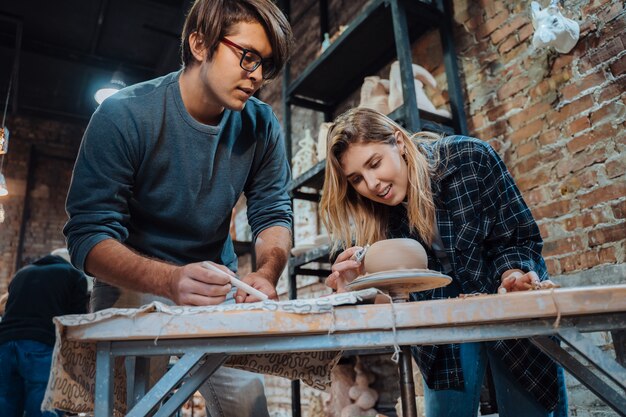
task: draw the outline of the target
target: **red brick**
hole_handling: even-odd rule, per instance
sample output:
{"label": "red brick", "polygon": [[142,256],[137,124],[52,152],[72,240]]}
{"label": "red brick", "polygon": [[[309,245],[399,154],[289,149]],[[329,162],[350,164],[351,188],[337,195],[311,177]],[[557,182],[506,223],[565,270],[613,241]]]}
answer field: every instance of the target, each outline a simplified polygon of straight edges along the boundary
{"label": "red brick", "polygon": [[478,28],[476,32],[476,38],[480,39],[489,35],[495,30],[499,27],[508,19],[509,15],[508,11],[504,11],[497,14],[497,15],[490,19],[480,26]]}
{"label": "red brick", "polygon": [[591,95],[586,95],[562,107],[558,112],[554,112],[547,116],[552,124],[559,124],[572,116],[584,113],[585,111],[593,106],[593,99]]}
{"label": "red brick", "polygon": [[506,133],[507,129],[507,124],[505,120],[501,120],[486,126],[484,129],[478,129],[479,137],[485,140],[493,139],[502,135]]}
{"label": "red brick", "polygon": [[[509,117],[509,124],[515,129],[528,122],[538,117],[540,117],[553,110],[552,104],[544,102],[539,102],[526,109],[523,110]],[[524,96],[520,96],[518,97],[527,98]],[[517,100],[517,97],[514,99]]]}
{"label": "red brick", "polygon": [[502,58],[502,62],[510,62],[512,61],[519,56],[525,53],[528,49],[529,43],[527,42],[523,42],[525,43],[519,43],[515,48],[510,51],[505,53]]}
{"label": "red brick", "polygon": [[610,142],[617,131],[609,124],[605,124],[599,128],[595,128],[586,133],[580,135],[571,140],[567,144],[567,148],[572,154],[591,147],[595,144],[602,141]]}
{"label": "red brick", "polygon": [[554,259],[550,259],[546,258],[545,261],[546,265],[549,275],[559,275],[561,274],[561,270],[558,262]]}
{"label": "red brick", "polygon": [[487,112],[487,116],[489,120],[494,121],[498,119],[509,112],[514,109],[520,109],[524,106],[528,99],[527,97],[523,96],[516,96],[516,97],[490,109]]}
{"label": "red brick", "polygon": [[572,136],[577,133],[587,129],[591,126],[590,118],[586,116],[575,120],[567,124],[566,128],[569,135]]}
{"label": "red brick", "polygon": [[526,125],[510,134],[508,137],[510,141],[514,144],[518,144],[534,136],[541,131],[544,127],[544,123],[542,119],[538,119]]}
{"label": "red brick", "polygon": [[616,56],[624,50],[624,45],[620,38],[614,38],[609,41],[602,44],[602,47],[589,53],[581,58],[579,62],[579,70],[581,73],[585,73],[599,65],[611,60],[611,58]]}
{"label": "red brick", "polygon": [[504,39],[515,32],[519,28],[525,25],[530,23],[528,18],[523,15],[517,15],[515,18],[505,25],[498,29],[494,31],[491,35],[491,41],[495,44],[497,44]]}
{"label": "red brick", "polygon": [[583,245],[580,236],[574,236],[557,240],[544,242],[543,253],[548,256],[553,256],[566,254],[579,251],[583,249]]}
{"label": "red brick", "polygon": [[617,262],[615,250],[615,247],[608,247],[604,248],[601,248],[599,252],[598,253],[600,264],[611,263],[615,263]]}
{"label": "red brick", "polygon": [[550,235],[548,227],[545,223],[539,223],[538,226],[542,239],[547,239]]}
{"label": "red brick", "polygon": [[593,230],[589,233],[589,246],[592,247],[598,246],[606,243],[622,241],[626,236],[626,222],[621,222],[621,223],[605,227],[599,229]]}
{"label": "red brick", "polygon": [[[535,169],[540,166],[542,160],[541,155],[535,154],[517,163],[512,171],[512,172],[516,177],[522,175]],[[518,150],[519,153],[519,147]]]}
{"label": "red brick", "polygon": [[485,11],[486,17],[491,18],[499,12],[503,10],[505,10],[505,8],[500,1],[488,0],[480,0],[479,3]]}
{"label": "red brick", "polygon": [[527,192],[523,194],[525,200],[529,206],[534,206],[543,203],[548,200],[548,193],[544,186],[539,188],[536,188]]}
{"label": "red brick", "polygon": [[[541,80],[536,86],[530,90],[530,96],[533,101],[538,100],[551,102],[555,100],[550,98],[552,95],[560,91],[562,85],[572,78],[571,68],[567,68],[555,73],[553,73],[551,77]],[[551,99],[546,100],[547,97]]]}
{"label": "red brick", "polygon": [[540,207],[536,207],[531,210],[533,214],[536,219],[555,218],[566,214],[570,212],[571,202],[570,200],[559,200]]}
{"label": "red brick", "polygon": [[522,27],[518,32],[518,37],[521,42],[525,41],[533,35],[534,31],[533,25],[529,23]]}
{"label": "red brick", "polygon": [[530,96],[533,101],[539,98],[540,99],[544,97],[553,90],[550,83],[549,79],[543,79],[534,87],[530,90]]}
{"label": "red brick", "polygon": [[464,22],[464,24],[465,28],[469,31],[473,31],[477,29],[484,21],[483,16],[482,14],[478,14],[473,16],[468,20]]}
{"label": "red brick", "polygon": [[518,45],[520,44],[520,42],[515,36],[511,36],[501,43],[498,48],[498,53],[503,54],[510,51]]}
{"label": "red brick", "polygon": [[579,196],[578,199],[582,208],[588,208],[604,202],[615,200],[626,195],[626,182],[622,182],[620,183],[615,183],[605,186],[600,187],[588,193]]}
{"label": "red brick", "polygon": [[516,182],[520,190],[527,191],[537,187],[538,186],[545,184],[549,181],[549,172],[545,171],[541,171],[530,175],[523,175],[518,178],[516,178]]}
{"label": "red brick", "polygon": [[622,155],[615,159],[606,162],[605,165],[606,174],[608,178],[614,178],[626,175],[626,160],[623,155]]}
{"label": "red brick", "polygon": [[557,177],[561,178],[566,175],[573,172],[577,172],[582,169],[596,163],[603,162],[607,159],[605,149],[597,149],[591,152],[581,152],[577,154],[572,158],[567,158],[562,160],[558,163],[556,168]]}
{"label": "red brick", "polygon": [[626,200],[622,200],[622,201],[615,204],[611,206],[612,211],[615,218],[618,219],[625,219],[626,217]]}
{"label": "red brick", "polygon": [[581,93],[594,87],[598,87],[607,80],[603,72],[595,72],[582,79],[577,81],[562,88],[561,92],[564,100],[572,100],[573,98]]}
{"label": "red brick", "polygon": [[552,71],[554,72],[558,72],[562,69],[567,66],[570,66],[572,62],[574,57],[573,54],[561,54],[563,55],[558,55],[554,62],[552,66]]}
{"label": "red brick", "polygon": [[585,228],[591,227],[600,224],[609,222],[610,220],[604,212],[604,208],[600,207],[601,208],[597,208],[590,210],[585,210],[583,214],[582,214],[580,218],[582,227]]}
{"label": "red brick", "polygon": [[562,222],[564,230],[570,232],[579,228],[580,226],[580,218],[578,217],[569,217]]}
{"label": "red brick", "polygon": [[616,77],[626,72],[626,55],[622,55],[618,60],[609,65],[612,74]]}
{"label": "red brick", "polygon": [[600,95],[598,98],[598,102],[600,103],[611,100],[623,93],[626,89],[626,76],[622,76],[621,78],[615,80],[614,82],[602,87]]}
{"label": "red brick", "polygon": [[535,142],[534,141],[530,141],[520,145],[516,148],[516,152],[517,156],[521,158],[529,155],[537,151],[537,146]]}
{"label": "red brick", "polygon": [[624,9],[623,1],[614,1],[610,3],[610,7],[602,9],[598,12],[597,17],[600,22],[608,22],[612,20],[617,16],[621,14]]}
{"label": "red brick", "polygon": [[590,188],[598,184],[598,172],[595,170],[587,170],[578,175],[578,179],[581,188]]}
{"label": "red brick", "polygon": [[595,127],[604,123],[608,122],[613,123],[621,119],[623,120],[626,115],[626,106],[623,102],[619,101],[613,101],[596,110],[590,114],[591,124]]}
{"label": "red brick", "polygon": [[485,118],[482,114],[478,113],[473,115],[468,119],[468,127],[471,132],[475,131],[485,126]]}
{"label": "red brick", "polygon": [[616,263],[615,253],[615,249],[611,247],[612,248],[603,248],[598,251],[592,250],[559,258],[560,265],[562,270],[561,273],[566,273],[575,271],[588,269],[601,264],[608,263]]}
{"label": "red brick", "polygon": [[558,129],[552,129],[541,134],[538,139],[541,144],[543,145],[547,145],[555,143],[561,136],[561,135]]}
{"label": "red brick", "polygon": [[507,82],[498,90],[497,94],[498,100],[504,100],[510,97],[516,93],[529,86],[529,79],[524,76],[513,79]]}

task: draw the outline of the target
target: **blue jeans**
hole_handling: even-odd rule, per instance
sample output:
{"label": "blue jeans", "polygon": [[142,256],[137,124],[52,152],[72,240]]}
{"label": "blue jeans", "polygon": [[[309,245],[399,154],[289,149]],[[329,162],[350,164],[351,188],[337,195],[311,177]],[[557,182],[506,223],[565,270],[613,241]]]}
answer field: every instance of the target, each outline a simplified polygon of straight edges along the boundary
{"label": "blue jeans", "polygon": [[492,371],[498,406],[499,417],[567,417],[567,398],[565,394],[563,378],[563,370],[559,366],[559,374],[562,398],[555,412],[549,412],[515,381],[512,375],[499,358],[490,351],[485,343],[465,343],[460,345],[461,364],[465,381],[463,390],[450,389],[446,390],[431,390],[424,381],[426,417],[477,417],[480,392],[488,360]]}
{"label": "blue jeans", "polygon": [[60,414],[49,412],[42,413],[40,409],[48,382],[50,371],[53,347],[33,340],[16,340],[3,343],[0,347],[0,409],[3,417],[37,417],[41,416],[50,417]]}

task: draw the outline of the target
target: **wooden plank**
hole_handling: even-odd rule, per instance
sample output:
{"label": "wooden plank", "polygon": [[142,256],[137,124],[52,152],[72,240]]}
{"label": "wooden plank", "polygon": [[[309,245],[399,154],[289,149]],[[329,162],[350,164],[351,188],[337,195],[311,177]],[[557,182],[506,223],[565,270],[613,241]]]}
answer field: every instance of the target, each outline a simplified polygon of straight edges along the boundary
{"label": "wooden plank", "polygon": [[608,313],[626,312],[626,285],[616,285],[520,292],[498,295],[485,295],[463,298],[417,302],[413,303],[346,306],[336,308],[333,314],[301,314],[266,310],[217,312],[175,316],[163,313],[147,313],[132,317],[115,317],[99,322],[74,326],[66,329],[66,338],[72,340],[129,340],[235,336],[261,334],[265,335],[312,334],[335,332],[347,332],[388,329],[392,327],[394,315],[396,328],[414,328],[463,324],[470,325],[480,323],[511,322],[542,318],[551,318]]}

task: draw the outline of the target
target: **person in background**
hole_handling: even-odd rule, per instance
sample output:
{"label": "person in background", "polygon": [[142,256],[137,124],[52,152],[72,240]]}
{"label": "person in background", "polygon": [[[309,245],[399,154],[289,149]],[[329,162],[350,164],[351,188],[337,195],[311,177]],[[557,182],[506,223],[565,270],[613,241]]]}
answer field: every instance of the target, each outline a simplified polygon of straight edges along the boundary
{"label": "person in background", "polygon": [[[253,302],[259,299],[240,290],[234,294],[229,278],[203,267],[204,260],[233,276],[237,268],[237,259],[229,232],[232,210],[242,193],[246,195],[248,220],[252,230],[258,269],[241,278],[276,301],[276,283],[287,262],[291,241],[292,211],[287,190],[290,174],[281,127],[270,106],[253,96],[264,83],[276,77],[289,57],[293,41],[288,20],[271,0],[196,0],[188,13],[182,35],[182,70],[123,89],[103,102],[92,116],[83,138],[74,170],[66,205],[69,218],[64,230],[74,265],[96,278],[90,307],[95,310],[111,307],[136,307],[157,300],[165,303],[190,306],[215,305],[227,302]],[[230,368],[221,368],[200,388],[212,416],[268,416],[262,376]]]}
{"label": "person in background", "polygon": [[[428,255],[428,268],[452,276],[451,285],[433,290],[411,294],[412,300],[441,299],[470,294],[523,291],[551,284],[541,252],[542,242],[538,227],[506,167],[498,155],[486,142],[463,136],[442,137],[424,132],[413,136],[387,116],[367,108],[354,108],[339,116],[328,132],[327,163],[320,207],[323,220],[334,241],[334,249],[345,248],[337,257],[326,283],[334,289],[345,290],[345,285],[363,273],[361,264],[352,257],[364,245],[388,238],[413,238],[421,243]],[[477,416],[480,389],[488,362],[494,377],[499,414],[504,417],[552,416],[558,400],[567,411],[562,369],[525,339],[502,341],[411,347],[424,379],[426,417]]]}
{"label": "person in background", "polygon": [[40,409],[49,378],[53,349],[55,341],[55,330],[52,319],[56,316],[86,313],[89,299],[87,277],[69,263],[69,254],[66,248],[54,250],[51,254],[43,257],[18,271],[10,282],[7,303],[0,326],[0,414],[4,417],[27,417],[52,416],[56,413],[48,412],[42,413]]}

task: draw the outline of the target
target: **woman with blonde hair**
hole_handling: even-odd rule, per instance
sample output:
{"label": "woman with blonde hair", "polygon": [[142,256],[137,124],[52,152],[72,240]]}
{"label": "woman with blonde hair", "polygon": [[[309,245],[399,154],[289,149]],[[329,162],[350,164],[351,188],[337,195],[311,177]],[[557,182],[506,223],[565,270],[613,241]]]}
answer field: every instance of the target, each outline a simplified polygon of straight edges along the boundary
{"label": "woman with blonde hair", "polygon": [[[362,246],[387,238],[412,238],[423,244],[428,256],[428,268],[450,275],[454,281],[447,287],[411,294],[412,300],[441,299],[467,294],[506,292],[527,290],[548,279],[545,263],[541,255],[542,242],[537,225],[505,165],[495,151],[486,143],[477,139],[460,136],[442,138],[429,132],[412,135],[388,117],[371,109],[354,108],[339,116],[329,130],[327,140],[327,163],[320,207],[323,221],[331,235],[334,250],[342,249],[326,282],[332,288],[342,292],[348,283],[363,273],[362,265],[352,257]],[[412,347],[412,352],[425,380],[426,417],[477,416],[480,389],[487,364],[492,367],[500,416],[552,416],[560,396],[563,405],[567,396],[561,386],[562,369],[525,339],[503,341]]]}

